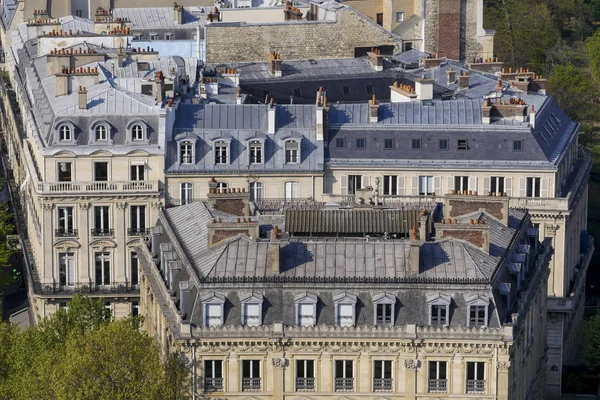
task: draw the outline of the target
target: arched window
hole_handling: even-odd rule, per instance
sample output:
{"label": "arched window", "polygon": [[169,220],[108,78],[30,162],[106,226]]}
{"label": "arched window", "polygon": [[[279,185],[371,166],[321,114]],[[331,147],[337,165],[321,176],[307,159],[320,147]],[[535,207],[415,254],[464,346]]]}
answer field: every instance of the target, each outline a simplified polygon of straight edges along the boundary
{"label": "arched window", "polygon": [[95,129],[95,140],[98,141],[105,141],[108,139],[107,134],[107,130],[105,126],[103,125],[98,125]]}
{"label": "arched window", "polygon": [[285,164],[296,164],[300,162],[300,148],[298,140],[287,140],[285,143]]}
{"label": "arched window", "polygon": [[132,127],[132,140],[143,140],[143,133],[144,131],[141,125],[137,124]]}
{"label": "arched window", "polygon": [[193,143],[190,141],[184,141],[180,143],[180,163],[183,164],[193,164],[194,160],[193,157]]}
{"label": "arched window", "polygon": [[70,126],[66,125],[62,125],[59,129],[59,140],[62,141],[71,141],[72,139],[72,130]]}

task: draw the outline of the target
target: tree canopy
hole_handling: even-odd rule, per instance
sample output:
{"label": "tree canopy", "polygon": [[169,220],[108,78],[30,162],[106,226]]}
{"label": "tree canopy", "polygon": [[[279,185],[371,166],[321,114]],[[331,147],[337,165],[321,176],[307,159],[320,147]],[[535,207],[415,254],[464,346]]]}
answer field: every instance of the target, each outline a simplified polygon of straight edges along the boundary
{"label": "tree canopy", "polygon": [[139,330],[140,320],[136,317],[111,322],[110,313],[98,302],[77,294],[69,304],[69,308],[60,310],[34,327],[21,331],[5,323],[0,324],[0,379],[0,397],[18,400],[41,399],[87,400],[186,399],[189,389],[189,372],[184,359],[169,357],[163,359],[158,345],[145,333]]}

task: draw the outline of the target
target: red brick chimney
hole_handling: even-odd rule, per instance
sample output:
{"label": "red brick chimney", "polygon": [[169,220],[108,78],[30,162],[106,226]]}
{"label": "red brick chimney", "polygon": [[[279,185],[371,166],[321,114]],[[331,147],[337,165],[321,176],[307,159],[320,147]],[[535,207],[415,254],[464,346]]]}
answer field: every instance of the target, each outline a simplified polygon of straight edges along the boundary
{"label": "red brick chimney", "polygon": [[269,55],[268,69],[271,75],[277,77],[281,77],[282,75],[282,64],[281,55],[278,53],[274,52]]}

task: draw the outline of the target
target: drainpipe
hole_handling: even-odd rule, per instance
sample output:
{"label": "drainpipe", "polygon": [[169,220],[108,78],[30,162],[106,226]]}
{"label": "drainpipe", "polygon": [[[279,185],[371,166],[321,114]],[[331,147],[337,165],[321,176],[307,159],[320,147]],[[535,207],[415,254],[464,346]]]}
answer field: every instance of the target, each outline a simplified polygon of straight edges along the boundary
{"label": "drainpipe", "polygon": [[194,343],[192,346],[193,361],[192,363],[193,383],[192,381],[193,388],[192,386],[193,394],[193,400],[197,400],[198,399],[197,394],[197,364],[196,351],[196,347]]}

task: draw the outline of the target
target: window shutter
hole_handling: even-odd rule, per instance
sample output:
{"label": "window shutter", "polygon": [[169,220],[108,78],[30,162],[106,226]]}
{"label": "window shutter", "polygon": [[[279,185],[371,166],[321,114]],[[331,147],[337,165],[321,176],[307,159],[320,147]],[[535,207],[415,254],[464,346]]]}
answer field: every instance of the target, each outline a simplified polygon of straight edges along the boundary
{"label": "window shutter", "polygon": [[74,284],[75,282],[75,269],[74,260],[73,256],[67,255],[66,260],[67,273],[68,279],[67,284]]}
{"label": "window shutter", "polygon": [[364,175],[363,175],[361,179],[361,188],[365,188],[370,187],[370,176]]}
{"label": "window shutter", "polygon": [[411,193],[414,197],[415,196],[419,195],[419,178],[417,177],[412,177],[412,189]]}
{"label": "window shutter", "polygon": [[487,196],[491,189],[490,188],[491,182],[490,184],[490,179],[491,178],[487,177],[483,179],[483,195],[485,195]]}
{"label": "window shutter", "polygon": [[478,191],[478,177],[469,176],[469,190],[474,192]]}
{"label": "window shutter", "polygon": [[506,177],[505,180],[505,191],[507,195],[508,196],[512,196],[512,184],[513,178],[511,177]]}
{"label": "window shutter", "polygon": [[405,177],[401,176],[398,176],[398,195],[405,195]]}
{"label": "window shutter", "polygon": [[453,176],[449,176],[447,179],[447,191],[448,195],[453,189],[454,191],[454,178]]}
{"label": "window shutter", "polygon": [[519,197],[526,197],[527,179],[528,178],[520,178],[519,183]]}
{"label": "window shutter", "polygon": [[441,178],[439,177],[435,177],[433,178],[434,182],[433,192],[438,196],[442,195],[441,194]]}
{"label": "window shutter", "polygon": [[546,198],[549,197],[549,184],[550,186],[549,178],[542,178],[541,181],[541,196],[542,198]]}
{"label": "window shutter", "polygon": [[347,192],[348,177],[345,175],[344,175],[341,178],[341,194],[346,196]]}

